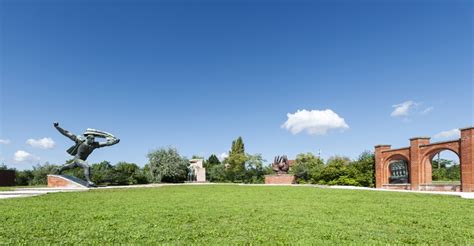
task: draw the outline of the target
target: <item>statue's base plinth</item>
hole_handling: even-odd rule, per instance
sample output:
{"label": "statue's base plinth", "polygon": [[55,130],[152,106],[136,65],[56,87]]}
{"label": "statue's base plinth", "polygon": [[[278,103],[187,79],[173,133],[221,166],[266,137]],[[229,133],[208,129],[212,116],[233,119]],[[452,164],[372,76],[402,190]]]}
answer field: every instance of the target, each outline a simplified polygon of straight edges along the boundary
{"label": "statue's base plinth", "polygon": [[265,184],[295,184],[296,182],[295,176],[294,175],[286,174],[282,174],[278,175],[265,175]]}
{"label": "statue's base plinth", "polygon": [[88,188],[88,186],[87,182],[78,178],[72,176],[66,175],[49,175],[47,176],[48,180],[48,187],[61,188]]}

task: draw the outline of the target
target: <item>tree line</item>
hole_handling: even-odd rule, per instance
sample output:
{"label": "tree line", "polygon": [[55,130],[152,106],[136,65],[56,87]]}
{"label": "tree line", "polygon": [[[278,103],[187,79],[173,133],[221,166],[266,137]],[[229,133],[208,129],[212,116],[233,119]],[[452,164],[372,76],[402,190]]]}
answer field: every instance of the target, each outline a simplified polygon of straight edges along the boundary
{"label": "tree line", "polygon": [[[185,182],[188,177],[189,159],[179,154],[177,149],[170,147],[153,150],[148,153],[148,162],[143,168],[134,163],[119,162],[114,165],[107,161],[91,164],[92,181],[101,185],[125,185],[155,183],[174,183]],[[371,187],[375,187],[375,161],[373,152],[365,151],[355,160],[340,156],[334,156],[325,161],[311,153],[304,153],[298,154],[290,167],[290,174],[295,175],[297,184],[347,185]],[[206,177],[209,182],[252,183],[264,183],[265,175],[273,174],[271,163],[266,163],[261,154],[252,154],[246,153],[243,139],[239,137],[233,141],[227,158],[220,160],[215,154],[206,159],[198,156],[191,157],[204,159],[203,165],[206,169]],[[58,166],[53,164],[45,163],[46,164],[33,166],[32,170],[16,170],[16,185],[45,185],[47,181],[47,175],[53,173]],[[459,177],[455,170],[460,168],[445,162],[438,167],[437,161],[433,161],[433,174],[434,180],[453,180]],[[84,179],[83,169],[76,168],[63,173]],[[9,169],[3,165],[0,169]]]}

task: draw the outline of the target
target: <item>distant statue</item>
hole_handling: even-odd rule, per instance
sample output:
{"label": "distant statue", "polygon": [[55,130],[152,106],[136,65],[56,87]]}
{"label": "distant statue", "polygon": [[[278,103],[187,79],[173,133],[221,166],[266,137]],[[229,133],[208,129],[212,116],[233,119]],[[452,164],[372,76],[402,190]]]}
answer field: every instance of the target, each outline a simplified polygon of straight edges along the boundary
{"label": "distant statue", "polygon": [[190,165],[189,167],[188,165],[188,181],[191,182],[195,181],[196,180],[195,169],[194,167]]}
{"label": "distant statue", "polygon": [[[60,133],[74,141],[75,145],[69,148],[67,152],[74,157],[73,161],[64,165],[56,171],[59,175],[63,170],[71,169],[77,167],[82,167],[84,170],[84,174],[87,181],[89,187],[96,187],[96,185],[91,181],[90,176],[90,167],[86,161],[88,157],[93,151],[94,149],[113,145],[119,143],[120,139],[117,138],[111,134],[106,132],[93,129],[89,128],[83,133],[84,137],[75,135],[64,129],[59,127],[59,123],[55,122],[54,121],[53,125]],[[95,137],[105,138],[107,142],[96,142]]]}
{"label": "distant statue", "polygon": [[286,155],[282,155],[284,156],[276,156],[272,165],[272,169],[278,174],[287,174],[289,169],[289,163],[288,159]]}

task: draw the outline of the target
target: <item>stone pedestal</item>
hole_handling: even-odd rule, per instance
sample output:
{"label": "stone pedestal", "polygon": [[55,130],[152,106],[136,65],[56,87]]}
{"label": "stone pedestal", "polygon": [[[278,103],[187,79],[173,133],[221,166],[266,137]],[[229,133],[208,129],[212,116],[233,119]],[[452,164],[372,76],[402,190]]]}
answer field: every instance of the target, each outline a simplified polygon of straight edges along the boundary
{"label": "stone pedestal", "polygon": [[63,188],[88,188],[87,182],[75,177],[67,175],[49,175],[47,176],[48,180],[48,187]]}
{"label": "stone pedestal", "polygon": [[286,174],[282,174],[278,175],[265,175],[265,184],[295,184],[296,182],[295,176],[294,175]]}

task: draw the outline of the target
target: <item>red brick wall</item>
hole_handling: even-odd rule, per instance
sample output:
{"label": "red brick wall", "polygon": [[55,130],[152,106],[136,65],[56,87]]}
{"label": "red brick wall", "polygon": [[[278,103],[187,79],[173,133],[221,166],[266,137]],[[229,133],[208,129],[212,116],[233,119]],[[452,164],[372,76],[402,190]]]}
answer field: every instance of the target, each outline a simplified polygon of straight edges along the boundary
{"label": "red brick wall", "polygon": [[422,162],[423,156],[420,149],[420,145],[424,145],[429,144],[430,140],[429,138],[413,138],[411,139],[410,140],[410,158],[409,162],[410,168],[410,179],[411,189],[414,190],[418,190],[419,186],[424,178],[424,170],[422,164]]}
{"label": "red brick wall", "polygon": [[266,175],[265,178],[265,184],[294,184],[295,182],[295,176],[293,175],[286,174],[282,174],[280,175]]}
{"label": "red brick wall", "polygon": [[378,145],[376,146],[375,147],[375,162],[376,184],[376,188],[381,188],[385,181],[383,179],[384,174],[383,176],[384,169],[383,164],[384,166],[384,156],[382,152],[383,151],[388,150],[392,147],[389,145]]}
{"label": "red brick wall", "polygon": [[474,129],[472,126],[471,128],[461,129],[461,138],[460,142],[461,148],[460,154],[461,170],[461,185],[462,191],[467,192],[474,192],[474,150]]}
{"label": "red brick wall", "polygon": [[53,176],[48,176],[48,187],[63,187],[61,188],[68,187],[76,187],[78,186],[62,178],[60,178]]}

